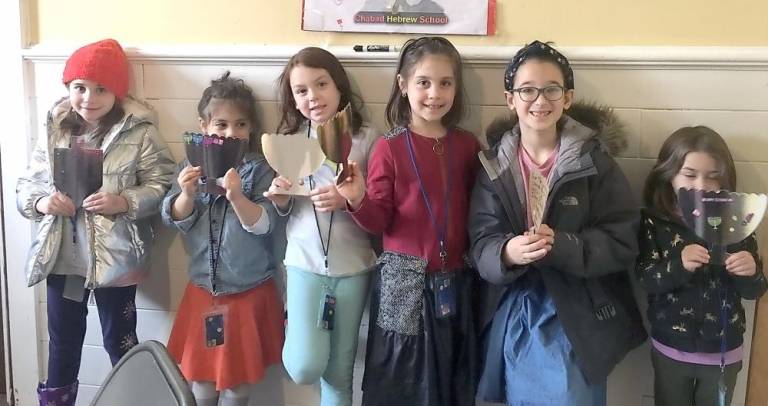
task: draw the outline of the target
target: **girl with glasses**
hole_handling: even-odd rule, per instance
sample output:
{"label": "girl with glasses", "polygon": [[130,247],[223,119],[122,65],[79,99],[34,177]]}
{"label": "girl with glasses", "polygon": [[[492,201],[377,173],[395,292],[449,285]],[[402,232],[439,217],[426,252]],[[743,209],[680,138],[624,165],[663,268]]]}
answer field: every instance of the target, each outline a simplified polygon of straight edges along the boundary
{"label": "girl with glasses", "polygon": [[508,66],[504,77],[506,102],[513,114],[511,122],[498,123],[488,130],[489,150],[479,154],[483,167],[472,194],[469,218],[471,253],[481,276],[487,281],[480,296],[482,314],[479,321],[485,353],[478,393],[478,398],[514,405],[606,405],[606,377],[627,352],[642,343],[646,337],[630,285],[629,272],[637,254],[636,234],[640,216],[625,176],[610,155],[626,147],[625,133],[610,110],[574,105],[574,75],[567,58],[547,44],[536,41],[519,50]]}

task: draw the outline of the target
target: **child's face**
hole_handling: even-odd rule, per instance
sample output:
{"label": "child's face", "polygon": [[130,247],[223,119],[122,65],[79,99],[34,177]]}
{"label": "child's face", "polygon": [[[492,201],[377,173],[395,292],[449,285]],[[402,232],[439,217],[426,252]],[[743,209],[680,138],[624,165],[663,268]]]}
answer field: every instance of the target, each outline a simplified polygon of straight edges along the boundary
{"label": "child's face", "polygon": [[207,121],[199,117],[200,129],[206,134],[210,135],[215,134],[222,137],[248,140],[251,129],[251,123],[247,115],[233,103],[229,101],[212,99],[209,106],[210,120]]}
{"label": "child's face", "polygon": [[330,75],[325,69],[319,68],[312,68],[301,65],[297,65],[291,69],[289,81],[296,106],[303,116],[311,120],[313,124],[319,124],[324,123],[334,116],[338,112],[341,95],[335,83]]}
{"label": "child's face", "polygon": [[89,80],[79,79],[75,79],[68,84],[69,96],[69,100],[73,110],[85,120],[89,125],[94,126],[98,124],[99,120],[105,116],[114,106],[116,99],[115,95],[97,83]]}
{"label": "child's face", "polygon": [[427,124],[440,123],[442,118],[451,110],[456,93],[456,80],[452,62],[450,58],[444,55],[425,55],[414,67],[407,78],[401,75],[397,76],[400,91],[406,93],[411,110],[411,125],[417,127]]}
{"label": "child's face", "polygon": [[673,191],[677,191],[679,188],[698,189],[708,191],[715,191],[720,189],[720,181],[721,173],[716,161],[711,155],[705,152],[689,152],[685,157],[684,163],[679,171],[672,180]]}
{"label": "child's face", "polygon": [[[519,68],[515,76],[513,92],[505,92],[508,107],[517,113],[522,133],[526,133],[532,131],[536,133],[555,131],[557,122],[561,117],[565,109],[569,108],[573,99],[573,90],[565,90],[563,74],[556,64],[549,62],[533,59],[524,63]],[[538,92],[538,96],[535,100],[531,100],[531,96],[535,97]],[[550,100],[558,97],[563,94],[558,100]]]}

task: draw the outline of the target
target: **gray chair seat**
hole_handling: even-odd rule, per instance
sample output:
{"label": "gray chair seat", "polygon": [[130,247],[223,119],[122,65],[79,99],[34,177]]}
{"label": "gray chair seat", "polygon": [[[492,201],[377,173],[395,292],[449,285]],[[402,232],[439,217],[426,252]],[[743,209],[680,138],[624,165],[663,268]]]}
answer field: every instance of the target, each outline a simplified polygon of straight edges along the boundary
{"label": "gray chair seat", "polygon": [[131,349],[113,368],[106,378],[93,400],[90,406],[135,406],[139,405],[156,406],[195,406],[194,398],[185,379],[163,344],[150,340],[142,343]]}

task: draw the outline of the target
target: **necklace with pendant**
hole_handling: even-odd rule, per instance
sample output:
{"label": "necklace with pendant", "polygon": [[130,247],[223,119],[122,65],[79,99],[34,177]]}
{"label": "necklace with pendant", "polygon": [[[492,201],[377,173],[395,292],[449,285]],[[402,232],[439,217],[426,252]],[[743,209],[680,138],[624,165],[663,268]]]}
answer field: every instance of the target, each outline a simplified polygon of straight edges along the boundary
{"label": "necklace with pendant", "polygon": [[435,138],[435,143],[432,147],[433,151],[436,155],[441,156],[444,154],[445,147],[443,142],[441,138]]}

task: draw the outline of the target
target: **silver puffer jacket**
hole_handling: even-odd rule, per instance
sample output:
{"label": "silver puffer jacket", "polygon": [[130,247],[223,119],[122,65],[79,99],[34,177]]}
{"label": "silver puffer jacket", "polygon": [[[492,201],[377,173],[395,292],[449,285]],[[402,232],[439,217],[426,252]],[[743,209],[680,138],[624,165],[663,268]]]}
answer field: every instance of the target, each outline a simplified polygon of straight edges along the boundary
{"label": "silver puffer jacket", "polygon": [[[148,271],[150,250],[154,236],[150,218],[159,212],[160,203],[170,185],[174,170],[174,163],[167,146],[158,134],[152,108],[130,97],[123,100],[124,117],[104,138],[101,148],[104,152],[102,191],[120,194],[128,203],[128,212],[116,215],[85,214],[87,239],[89,244],[88,270],[85,284],[89,288],[130,286],[137,283]],[[33,152],[27,172],[17,182],[17,208],[23,216],[37,222],[37,232],[32,244],[25,269],[28,285],[32,286],[44,279],[53,271],[60,247],[66,217],[41,214],[34,209],[37,200],[54,192],[52,163],[54,147],[69,147],[69,136],[61,133],[60,122],[71,108],[67,98],[56,103],[48,114],[46,137],[40,137]]]}

